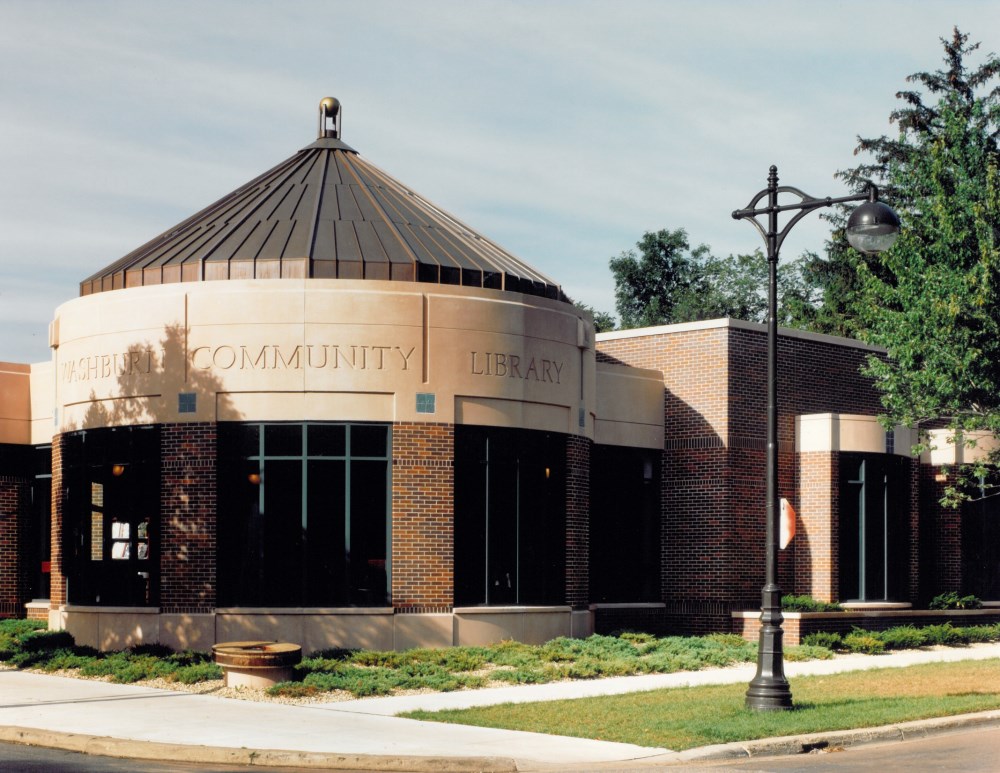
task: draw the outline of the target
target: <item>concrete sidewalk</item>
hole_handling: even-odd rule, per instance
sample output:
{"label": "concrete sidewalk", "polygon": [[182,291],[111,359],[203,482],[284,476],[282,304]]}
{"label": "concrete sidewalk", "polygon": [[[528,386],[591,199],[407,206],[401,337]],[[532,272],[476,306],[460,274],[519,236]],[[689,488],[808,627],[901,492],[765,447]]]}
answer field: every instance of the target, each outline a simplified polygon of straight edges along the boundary
{"label": "concrete sidewalk", "polygon": [[[398,718],[394,714],[419,708],[429,710],[607,695],[679,686],[748,682],[756,669],[751,665],[682,673],[642,676],[300,705],[266,703],[12,671],[0,671],[0,740],[135,758],[262,765],[284,765],[343,770],[513,771],[660,766],[698,759],[747,756],[754,748],[774,752],[802,746],[808,739],[779,739],[678,753],[665,749],[532,733],[451,725]],[[1000,657],[1000,643],[962,648],[910,651],[880,656],[843,656],[833,660],[786,664],[788,677],[874,668],[899,667],[923,663]],[[923,735],[938,726],[1000,721],[1000,711],[971,717],[908,723]],[[904,732],[899,725],[880,734],[875,731],[848,731],[865,740],[899,737]],[[842,746],[850,740],[843,733],[836,734]]]}

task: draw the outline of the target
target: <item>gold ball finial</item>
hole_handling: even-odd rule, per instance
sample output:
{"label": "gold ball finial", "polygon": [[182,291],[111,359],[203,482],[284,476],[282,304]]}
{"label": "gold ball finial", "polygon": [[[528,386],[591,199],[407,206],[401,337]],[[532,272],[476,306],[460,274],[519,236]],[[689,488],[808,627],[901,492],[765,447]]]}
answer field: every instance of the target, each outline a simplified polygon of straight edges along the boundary
{"label": "gold ball finial", "polygon": [[327,115],[335,115],[340,108],[340,104],[339,100],[333,97],[324,97],[320,102],[320,109],[325,108]]}

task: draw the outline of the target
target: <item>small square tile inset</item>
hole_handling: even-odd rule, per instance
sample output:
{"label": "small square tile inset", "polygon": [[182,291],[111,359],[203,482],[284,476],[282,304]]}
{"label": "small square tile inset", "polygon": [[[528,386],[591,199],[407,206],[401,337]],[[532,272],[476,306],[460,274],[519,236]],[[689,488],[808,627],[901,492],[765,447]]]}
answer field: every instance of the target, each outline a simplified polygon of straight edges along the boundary
{"label": "small square tile inset", "polygon": [[416,393],[416,413],[431,414],[436,413],[436,396],[432,393]]}
{"label": "small square tile inset", "polygon": [[197,407],[197,397],[196,393],[178,393],[178,413],[196,413]]}

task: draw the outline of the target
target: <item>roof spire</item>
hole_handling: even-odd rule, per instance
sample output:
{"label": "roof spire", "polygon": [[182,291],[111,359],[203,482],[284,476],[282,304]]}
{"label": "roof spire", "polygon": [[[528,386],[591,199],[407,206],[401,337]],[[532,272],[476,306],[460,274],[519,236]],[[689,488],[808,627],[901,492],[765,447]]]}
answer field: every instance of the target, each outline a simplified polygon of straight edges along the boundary
{"label": "roof spire", "polygon": [[[319,124],[318,139],[331,138],[339,139],[341,131],[341,105],[338,99],[331,97],[324,97],[319,104]],[[332,128],[328,128],[329,122],[332,122]]]}

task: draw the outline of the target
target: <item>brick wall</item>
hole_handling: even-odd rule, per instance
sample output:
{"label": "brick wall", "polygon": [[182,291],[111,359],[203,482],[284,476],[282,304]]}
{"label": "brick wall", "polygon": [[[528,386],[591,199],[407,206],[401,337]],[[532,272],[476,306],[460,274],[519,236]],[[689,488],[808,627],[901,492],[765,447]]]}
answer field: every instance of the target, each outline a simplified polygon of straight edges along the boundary
{"label": "brick wall", "polygon": [[24,617],[24,605],[27,601],[27,569],[22,553],[22,540],[27,537],[30,512],[30,482],[26,477],[15,475],[0,475],[0,617]]}
{"label": "brick wall", "polygon": [[163,612],[207,612],[215,608],[216,566],[216,480],[217,436],[215,423],[203,422],[167,425],[161,427],[160,605]]}
{"label": "brick wall", "polygon": [[919,459],[911,459],[909,463],[910,496],[909,505],[909,524],[910,532],[909,555],[910,565],[909,588],[909,602],[917,604],[920,600],[920,579],[922,572],[922,565],[920,559],[920,547],[924,538],[921,532],[920,513],[923,506],[920,496],[920,471],[922,466]]}
{"label": "brick wall", "polygon": [[[764,578],[766,442],[766,332],[763,327],[748,329],[737,324],[703,329],[663,330],[642,336],[598,341],[598,360],[660,370],[665,376],[665,443],[662,480],[663,490],[662,596],[668,618],[683,632],[698,632],[705,629],[729,630],[729,610],[758,607]],[[880,403],[873,385],[858,372],[869,353],[864,349],[820,339],[778,336],[779,493],[800,508],[796,494],[799,475],[794,447],[795,415],[822,412],[877,415]],[[779,555],[779,584],[788,589],[798,586],[804,555],[797,563],[795,542]],[[833,576],[823,580],[829,593],[836,587]]]}
{"label": "brick wall", "polygon": [[920,596],[923,601],[928,601],[934,596],[951,591],[958,593],[964,592],[962,570],[961,510],[957,508],[946,508],[939,503],[946,486],[957,483],[957,474],[953,469],[950,474],[945,474],[942,468],[924,464],[920,468],[920,500],[922,504],[920,523],[921,544],[920,557],[922,566]]}
{"label": "brick wall", "polygon": [[454,426],[450,424],[398,423],[393,425],[392,473],[392,603],[398,612],[450,611],[454,602]]}
{"label": "brick wall", "polygon": [[574,609],[585,608],[589,600],[589,565],[590,471],[591,443],[588,439],[575,436],[567,436],[566,444],[566,600]]}

